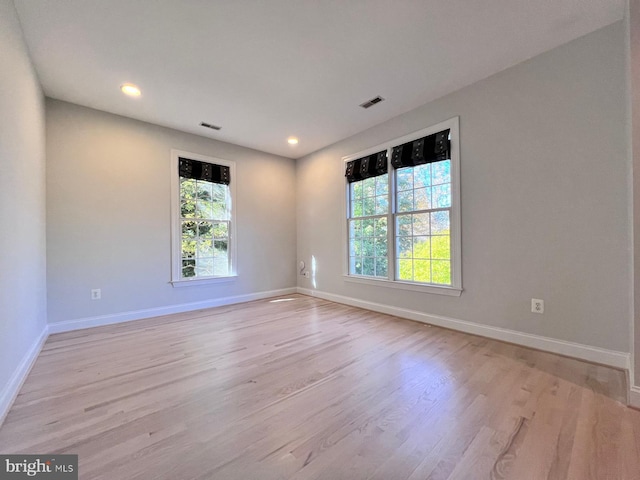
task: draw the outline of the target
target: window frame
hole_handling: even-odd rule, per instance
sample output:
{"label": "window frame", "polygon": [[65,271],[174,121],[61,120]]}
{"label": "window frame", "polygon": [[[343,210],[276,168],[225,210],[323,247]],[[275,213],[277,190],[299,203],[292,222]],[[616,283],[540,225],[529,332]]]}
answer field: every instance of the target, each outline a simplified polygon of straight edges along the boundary
{"label": "window frame", "polygon": [[[235,162],[218,158],[195,153],[172,149],[171,154],[171,281],[172,287],[182,287],[233,282],[237,276],[237,257],[236,226],[237,222],[236,213],[236,173]],[[231,199],[229,235],[228,245],[230,261],[229,275],[217,276],[182,278],[182,259],[181,254],[182,242],[180,208],[180,190],[179,161],[180,157],[213,164],[221,165],[229,167],[230,178],[229,189],[229,195]]]}
{"label": "window frame", "polygon": [[[345,186],[343,198],[342,221],[343,237],[343,278],[350,282],[381,286],[421,292],[455,296],[460,296],[463,290],[462,284],[461,211],[460,161],[459,116],[450,119],[420,130],[347,156],[343,157],[343,164],[356,159],[370,155],[387,149],[389,210],[387,216],[388,265],[387,278],[350,274],[349,269],[349,235],[350,207],[350,183],[344,178]],[[396,188],[396,170],[391,164],[391,155],[393,147],[430,135],[437,133],[446,129],[450,129],[451,191],[450,229],[451,261],[451,285],[429,284],[396,279],[396,225],[397,202]]]}

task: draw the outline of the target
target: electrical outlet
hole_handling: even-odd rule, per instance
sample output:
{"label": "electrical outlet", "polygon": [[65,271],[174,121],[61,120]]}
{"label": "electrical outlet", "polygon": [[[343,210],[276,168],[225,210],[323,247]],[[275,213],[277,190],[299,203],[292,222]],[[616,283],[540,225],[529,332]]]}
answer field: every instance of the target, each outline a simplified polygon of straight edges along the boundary
{"label": "electrical outlet", "polygon": [[544,300],[540,299],[536,299],[532,298],[531,301],[531,311],[534,313],[543,314],[544,312]]}
{"label": "electrical outlet", "polygon": [[305,271],[304,274],[305,277],[308,278],[310,277],[310,273],[307,271]]}
{"label": "electrical outlet", "polygon": [[91,292],[91,299],[94,300],[100,300],[101,298],[101,289],[92,289]]}

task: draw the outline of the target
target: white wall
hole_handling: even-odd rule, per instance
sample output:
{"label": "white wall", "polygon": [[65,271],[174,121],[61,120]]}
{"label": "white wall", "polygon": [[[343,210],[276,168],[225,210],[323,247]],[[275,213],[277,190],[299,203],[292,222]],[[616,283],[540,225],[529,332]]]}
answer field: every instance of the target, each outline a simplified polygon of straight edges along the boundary
{"label": "white wall", "polygon": [[[628,246],[630,242],[627,176],[629,166],[626,127],[625,39],[623,22],[618,22],[324,149],[297,161],[297,210],[298,258],[309,262],[315,256],[317,289],[325,292],[623,352],[629,352],[630,293],[629,284],[630,266]],[[462,196],[463,295],[457,298],[345,282],[342,276],[342,256],[346,248],[342,237],[344,181],[344,167],[341,157],[460,115]],[[545,299],[545,315],[530,314],[530,298]],[[299,277],[299,286],[311,289],[311,281]]]}
{"label": "white wall", "polygon": [[[47,98],[46,119],[47,136],[48,306],[49,323],[54,323],[273,290],[295,286],[295,166],[292,160]],[[238,278],[232,283],[174,289],[170,284],[170,149],[177,149],[235,161],[237,170],[237,198]],[[92,288],[102,288],[102,301],[92,301],[89,294]]]}
{"label": "white wall", "polygon": [[0,420],[21,379],[21,375],[28,366],[30,349],[35,346],[46,325],[45,242],[45,168],[44,145],[44,104],[41,90],[29,58],[12,0],[0,0]]}

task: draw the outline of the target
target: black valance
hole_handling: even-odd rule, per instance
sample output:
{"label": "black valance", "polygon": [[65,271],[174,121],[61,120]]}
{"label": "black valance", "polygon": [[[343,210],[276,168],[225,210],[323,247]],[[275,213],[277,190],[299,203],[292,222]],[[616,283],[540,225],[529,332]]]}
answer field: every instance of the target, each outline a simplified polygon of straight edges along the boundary
{"label": "black valance", "polygon": [[387,151],[383,151],[368,156],[347,162],[345,175],[349,183],[350,183],[372,177],[379,176],[387,173],[388,169],[387,160]]}
{"label": "black valance", "polygon": [[442,131],[395,147],[393,147],[391,162],[394,168],[399,168],[435,162],[445,160],[450,158],[450,152],[449,129]]}
{"label": "black valance", "polygon": [[180,157],[179,160],[179,173],[180,177],[192,179],[208,181],[213,183],[229,185],[230,181],[230,171],[229,167],[220,165],[203,162]]}

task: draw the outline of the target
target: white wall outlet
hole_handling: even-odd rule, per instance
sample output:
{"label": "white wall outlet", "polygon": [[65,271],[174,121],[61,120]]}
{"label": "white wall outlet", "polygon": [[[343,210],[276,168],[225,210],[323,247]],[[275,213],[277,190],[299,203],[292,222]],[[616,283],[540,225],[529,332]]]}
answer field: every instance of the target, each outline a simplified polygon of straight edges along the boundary
{"label": "white wall outlet", "polygon": [[101,298],[101,289],[92,289],[91,292],[91,299],[94,300],[100,300]]}
{"label": "white wall outlet", "polygon": [[543,314],[544,312],[544,301],[545,300],[532,298],[531,301],[531,311],[534,313]]}
{"label": "white wall outlet", "polygon": [[307,278],[311,277],[310,276],[310,273],[307,271],[306,271],[302,274]]}

